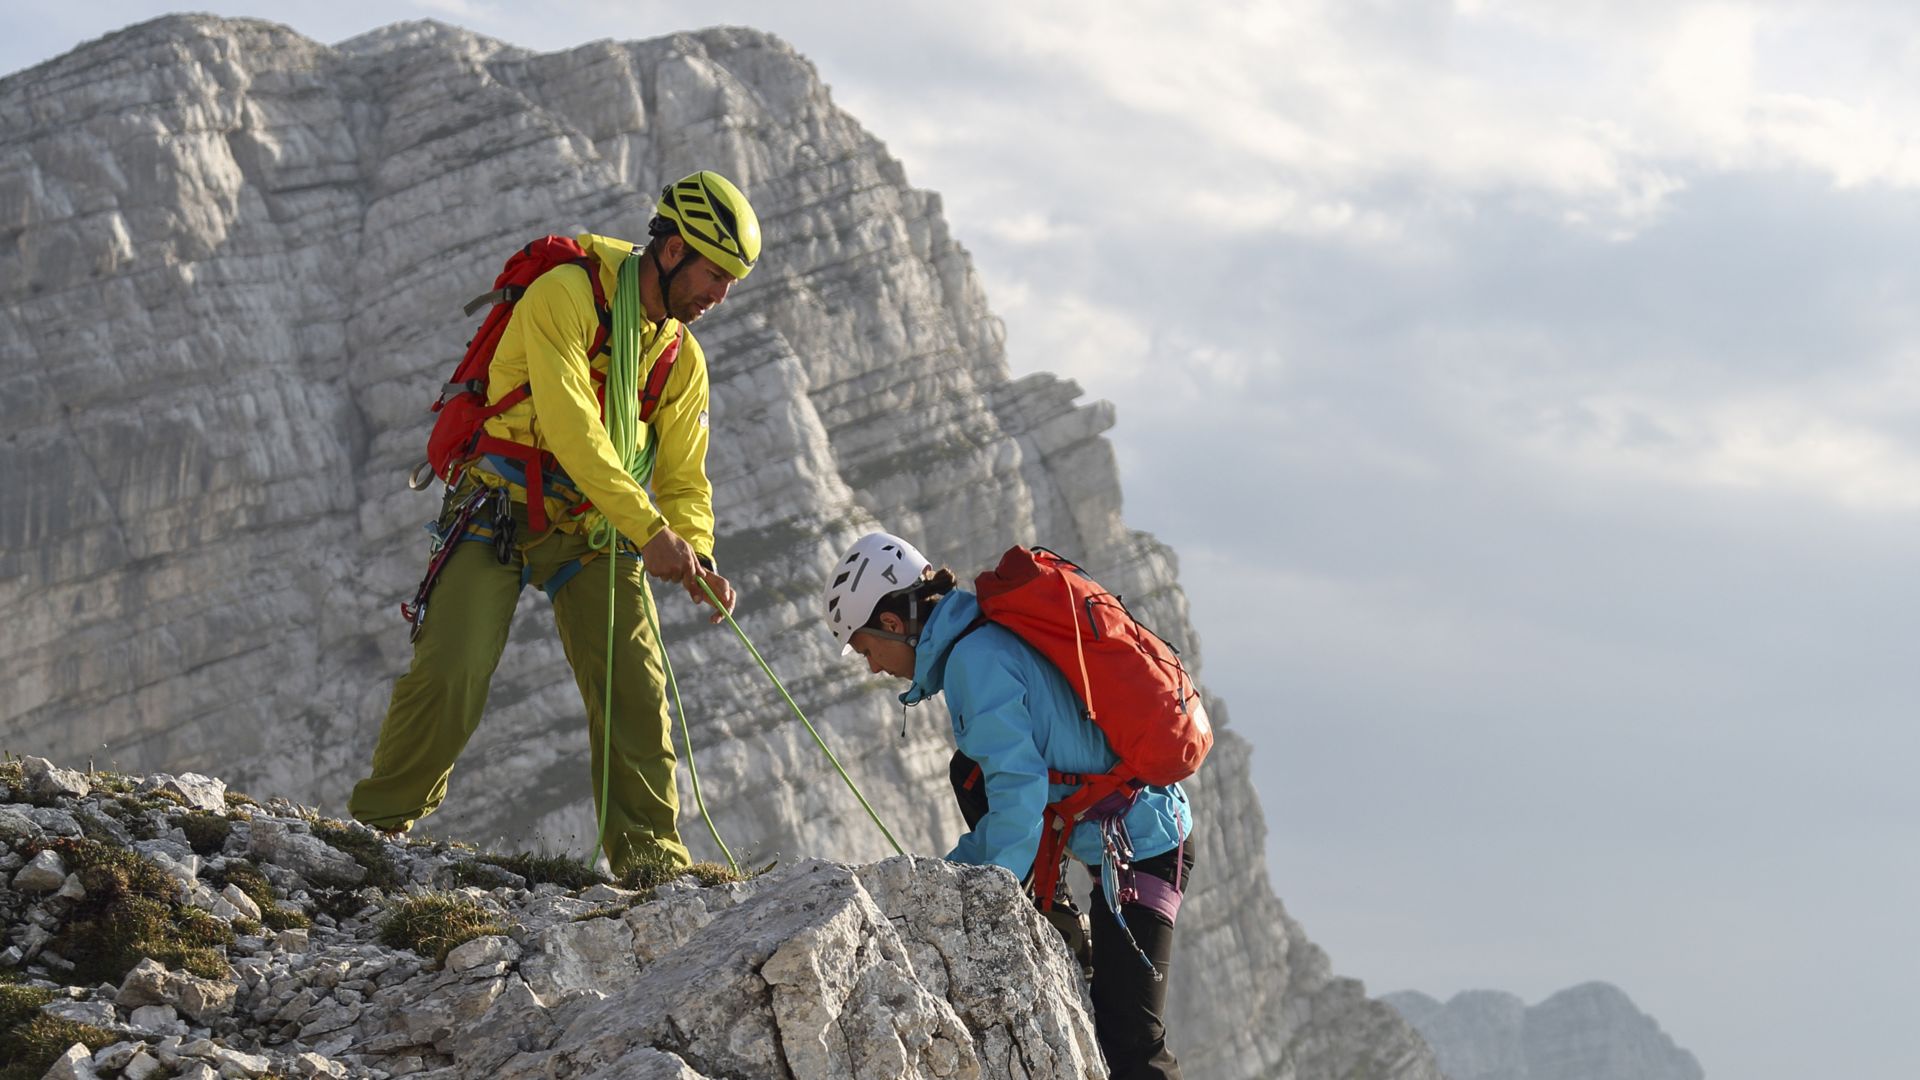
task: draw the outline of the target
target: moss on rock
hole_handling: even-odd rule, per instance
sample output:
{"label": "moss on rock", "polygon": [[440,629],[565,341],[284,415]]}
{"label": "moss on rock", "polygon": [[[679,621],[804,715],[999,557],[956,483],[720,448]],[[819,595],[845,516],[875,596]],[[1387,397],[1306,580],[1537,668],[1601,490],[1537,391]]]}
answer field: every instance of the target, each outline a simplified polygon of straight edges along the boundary
{"label": "moss on rock", "polygon": [[198,976],[211,979],[224,978],[229,968],[217,949],[234,942],[229,926],[207,913],[179,903],[179,884],[157,865],[135,853],[91,840],[62,838],[45,845],[59,853],[87,891],[71,911],[51,947],[75,966],[67,976],[75,986],[117,982],[143,958],[150,957],[170,967],[181,967]]}
{"label": "moss on rock", "polygon": [[77,1042],[95,1050],[107,1046],[116,1039],[111,1033],[95,1027],[48,1015],[40,1009],[56,998],[55,992],[48,989],[9,984],[0,986],[0,1080],[39,1080],[59,1056]]}
{"label": "moss on rock", "polygon": [[466,897],[448,893],[430,893],[405,899],[395,906],[381,922],[378,939],[389,947],[409,949],[423,956],[432,955],[436,962],[444,962],[447,953],[462,943],[480,937],[506,933],[486,908]]}

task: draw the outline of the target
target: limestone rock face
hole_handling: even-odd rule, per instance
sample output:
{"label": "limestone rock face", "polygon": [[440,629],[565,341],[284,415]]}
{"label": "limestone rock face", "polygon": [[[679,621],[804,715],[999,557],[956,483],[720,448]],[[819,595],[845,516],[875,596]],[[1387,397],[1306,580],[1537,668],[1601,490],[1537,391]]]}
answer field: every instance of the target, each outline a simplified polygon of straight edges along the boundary
{"label": "limestone rock face", "polygon": [[[609,981],[616,990],[551,1021],[558,1032],[551,1049],[504,1058],[500,1077],[629,1076],[657,1066],[664,1051],[704,1075],[827,1077],[988,1077],[1024,1075],[1073,1078],[1105,1076],[1069,961],[1049,925],[1031,918],[1010,875],[927,860],[896,858],[859,869],[809,861],[754,886],[751,904],[704,889],[653,902],[700,906],[704,922],[694,938],[645,965],[643,977]],[[637,972],[634,951],[603,953]],[[661,922],[628,918],[659,933]]]}
{"label": "limestone rock face", "polygon": [[[1092,1080],[1106,1076],[1076,965],[1010,873],[906,855],[859,867],[808,859],[750,878],[713,865],[625,890],[564,859],[516,865],[563,879],[530,882],[470,848],[420,841],[400,843],[277,798],[227,815],[225,831],[198,833],[205,856],[167,857],[165,840],[131,848],[97,826],[78,839],[0,835],[0,862],[55,855],[54,842],[90,866],[119,865],[132,879],[182,874],[176,899],[149,887],[139,908],[115,892],[90,908],[69,897],[0,890],[0,968],[50,1016],[99,1028],[59,1075],[150,1075],[134,1063],[145,1054],[175,1077],[335,1076],[366,1080],[417,1074],[429,1080],[630,1076]],[[257,914],[217,906],[199,920],[197,974],[168,968],[144,937],[116,986],[59,953],[97,959],[125,944],[108,926],[126,918],[178,918],[192,894],[224,880]],[[145,831],[165,834],[208,815],[172,801],[141,802],[154,787],[114,775],[105,791],[60,800],[81,821],[125,816]],[[375,883],[355,888],[293,847],[253,848],[243,834],[310,835],[357,863]],[[483,918],[437,921],[423,909],[478,911]],[[268,937],[261,920],[301,926]],[[486,891],[461,882],[514,880]]]}
{"label": "limestone rock face", "polygon": [[1702,1080],[1704,1074],[1693,1054],[1681,1048],[1617,987],[1593,981],[1562,991],[1531,1007],[1511,994],[1486,990],[1461,992],[1444,1004],[1417,991],[1392,993],[1382,999],[1406,1017],[1430,1044],[1449,1080]]}
{"label": "limestone rock face", "polygon": [[[767,240],[761,266],[695,329],[710,360],[719,563],[741,590],[740,620],[901,842],[919,852],[943,852],[961,825],[945,794],[949,721],[937,703],[902,716],[894,691],[835,655],[814,611],[824,568],[860,533],[884,525],[966,575],[989,566],[1010,542],[1041,542],[1075,555],[1200,668],[1172,551],[1124,525],[1109,406],[1044,373],[1011,380],[1003,333],[933,194],[913,189],[881,144],[834,104],[810,65],[775,37],[731,28],[540,55],[434,23],[401,24],[330,48],[266,22],[175,15],[131,28],[0,82],[0,380],[11,481],[0,541],[0,735],[64,762],[218,775],[237,788],[285,793],[338,810],[366,762],[408,641],[395,609],[417,582],[436,498],[405,489],[430,423],[426,410],[473,330],[459,310],[527,238],[581,228],[638,239],[662,184],[697,168],[717,168],[750,192]],[[1227,728],[1190,791],[1201,822],[1172,988],[1173,1041],[1191,1077],[1436,1076],[1413,1032],[1331,969],[1269,890],[1246,743]],[[660,607],[715,825],[745,859],[871,861],[891,851],[732,635],[664,591]],[[581,706],[541,594],[524,595],[486,712],[428,831],[506,846],[589,851],[594,835]],[[886,981],[905,936],[851,968],[805,976],[834,989]],[[938,1059],[951,1019],[932,1010],[897,1035],[902,1054]],[[604,974],[563,949],[530,985],[561,987]],[[257,841],[286,858],[313,845],[291,832]],[[718,854],[691,815],[681,831],[701,857]],[[682,1075],[643,1053],[623,1067]]]}

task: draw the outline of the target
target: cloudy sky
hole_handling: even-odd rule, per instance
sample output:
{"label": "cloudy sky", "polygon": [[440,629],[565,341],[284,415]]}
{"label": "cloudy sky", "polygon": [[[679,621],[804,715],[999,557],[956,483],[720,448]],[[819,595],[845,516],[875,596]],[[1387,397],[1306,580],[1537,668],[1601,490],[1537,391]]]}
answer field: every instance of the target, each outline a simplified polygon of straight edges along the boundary
{"label": "cloudy sky", "polygon": [[[775,30],[813,60],[836,94],[945,204],[1007,325],[1015,369],[1060,371],[1117,405],[1128,519],[1177,549],[1205,646],[1206,677],[1255,746],[1274,887],[1341,970],[1379,991],[1502,988],[1531,1001],[1591,978],[1619,984],[1719,1080],[1906,1080],[1920,1074],[1912,1001],[1920,948],[1916,531],[1920,529],[1920,10],[1909,3],[1433,0],[909,4],[332,2],[212,5],[223,14],[265,15],[332,42],[398,18],[435,17],[545,50],[726,22]],[[0,70],[14,71],[164,8],[112,1],[0,16]]]}

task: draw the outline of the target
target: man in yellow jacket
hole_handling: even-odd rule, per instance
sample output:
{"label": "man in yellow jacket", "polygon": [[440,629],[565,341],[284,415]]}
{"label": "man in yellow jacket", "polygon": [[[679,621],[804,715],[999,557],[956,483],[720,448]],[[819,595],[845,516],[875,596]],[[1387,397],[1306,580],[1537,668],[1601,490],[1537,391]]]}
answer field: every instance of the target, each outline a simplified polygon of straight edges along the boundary
{"label": "man in yellow jacket", "polygon": [[[749,272],[761,248],[758,221],[740,190],[715,172],[699,172],[666,187],[643,248],[592,234],[579,237],[588,261],[556,267],[534,280],[517,302],[492,359],[486,388],[489,405],[527,386],[523,400],[486,420],[480,450],[449,492],[439,527],[453,549],[433,586],[432,617],[422,619],[410,668],[395,685],[368,776],[353,789],[348,808],[356,819],[383,830],[403,832],[443,802],[453,765],[478,724],[521,589],[531,583],[549,593],[559,634],[587,709],[594,795],[605,820],[603,847],[616,875],[645,859],[691,862],[677,831],[678,804],[660,645],[651,624],[645,574],[682,586],[695,601],[709,604],[708,589],[731,611],[734,589],[715,568],[711,486],[704,470],[708,446],[708,374],[700,346],[685,327],[725,298],[731,285]],[[589,272],[599,275],[599,293],[621,305],[620,267],[637,258],[641,379],[666,349],[678,349],[650,421],[639,423],[635,448],[615,448],[595,388],[607,379],[611,350],[587,356],[604,319]],[[614,715],[609,725],[602,714],[608,641],[608,572],[587,536],[595,515],[580,508],[587,503],[622,536],[614,593]],[[542,451],[543,469],[486,448],[508,444]],[[456,510],[477,500],[496,511],[456,519]],[[651,472],[626,464],[630,452],[651,456]],[[536,512],[528,513],[529,485],[543,496]]]}

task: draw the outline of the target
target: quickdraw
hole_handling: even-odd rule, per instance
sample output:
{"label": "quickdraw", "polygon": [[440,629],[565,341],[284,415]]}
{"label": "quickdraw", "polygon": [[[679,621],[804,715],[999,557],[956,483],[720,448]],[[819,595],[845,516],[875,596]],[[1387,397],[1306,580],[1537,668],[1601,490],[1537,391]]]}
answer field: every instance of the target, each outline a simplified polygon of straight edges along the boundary
{"label": "quickdraw", "polygon": [[409,641],[416,641],[423,627],[430,595],[444,567],[474,517],[490,502],[496,503],[494,513],[496,522],[506,521],[508,527],[496,528],[494,542],[496,556],[504,563],[510,559],[512,542],[511,517],[503,503],[508,497],[505,490],[482,486],[462,500],[450,518],[443,515],[444,528],[437,522],[427,527],[433,538],[429,553],[428,566],[411,602],[401,602],[400,609],[402,617],[411,627]]}
{"label": "quickdraw", "polygon": [[1138,957],[1152,971],[1154,982],[1162,981],[1163,975],[1139,945],[1122,912],[1122,907],[1141,899],[1135,883],[1136,873],[1133,867],[1134,853],[1122,815],[1102,816],[1098,822],[1105,857],[1102,861],[1101,882],[1103,896],[1115,921]]}

